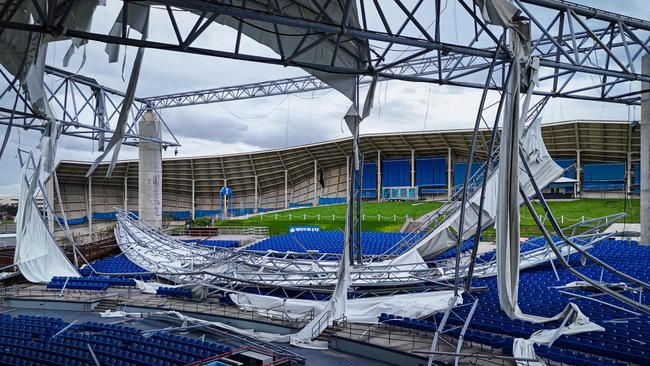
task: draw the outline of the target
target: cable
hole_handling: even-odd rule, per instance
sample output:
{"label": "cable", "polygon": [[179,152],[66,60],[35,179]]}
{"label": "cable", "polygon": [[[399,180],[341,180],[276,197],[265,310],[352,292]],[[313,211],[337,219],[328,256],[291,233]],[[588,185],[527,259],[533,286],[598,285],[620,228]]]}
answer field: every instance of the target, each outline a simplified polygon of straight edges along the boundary
{"label": "cable", "polygon": [[278,104],[269,111],[256,116],[246,117],[248,116],[241,116],[237,114],[228,107],[226,103],[218,103],[225,111],[237,118],[241,120],[248,121],[259,121],[263,120],[267,118],[277,110],[284,102],[288,98],[290,94],[287,94]]}
{"label": "cable", "polygon": [[427,96],[427,100],[425,114],[424,121],[423,130],[426,130],[427,125],[427,121],[429,108],[431,93],[432,83],[429,83],[428,91]]}

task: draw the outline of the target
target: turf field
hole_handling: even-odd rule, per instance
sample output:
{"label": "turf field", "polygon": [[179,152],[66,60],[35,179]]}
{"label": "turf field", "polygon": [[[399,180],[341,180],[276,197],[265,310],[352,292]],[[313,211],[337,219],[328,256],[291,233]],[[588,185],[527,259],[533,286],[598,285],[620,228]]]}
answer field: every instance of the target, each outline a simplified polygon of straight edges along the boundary
{"label": "turf field", "polygon": [[[267,226],[271,235],[285,234],[290,226],[320,226],[321,230],[336,230],[343,229],[345,224],[345,205],[330,205],[317,207],[294,209],[259,215],[243,220],[229,220],[215,225],[236,226]],[[567,226],[583,219],[594,218],[614,214],[620,212],[628,212],[627,222],[639,222],[639,199],[628,200],[618,199],[584,199],[568,201],[549,201],[549,206],[562,226]],[[416,203],[408,202],[364,202],[362,208],[363,216],[362,231],[399,231],[405,220],[406,216],[416,218],[441,206],[442,202],[433,202],[429,201]],[[526,208],[522,207],[521,227],[523,236],[537,235],[539,233],[530,214]],[[206,224],[210,220],[198,219],[197,224]],[[542,207],[536,204],[536,210],[543,216]],[[550,224],[547,220],[546,224],[550,229]]]}

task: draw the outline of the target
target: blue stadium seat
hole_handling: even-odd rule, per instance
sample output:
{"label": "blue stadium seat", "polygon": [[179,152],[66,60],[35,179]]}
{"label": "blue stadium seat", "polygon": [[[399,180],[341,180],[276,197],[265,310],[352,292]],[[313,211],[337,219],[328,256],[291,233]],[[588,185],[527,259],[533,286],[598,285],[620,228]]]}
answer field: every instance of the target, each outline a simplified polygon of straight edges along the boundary
{"label": "blue stadium seat", "polygon": [[[170,366],[183,365],[220,355],[226,355],[233,350],[230,347],[215,343],[164,333],[157,333],[145,338],[139,329],[120,325],[89,322],[69,326],[69,324],[60,319],[35,316],[23,316],[13,317],[4,313],[0,318],[0,365],[54,365],[94,366],[87,345],[91,346],[100,364],[111,366],[151,365],[162,366]],[[55,337],[51,336],[60,333]]]}
{"label": "blue stadium seat", "polygon": [[[631,318],[629,313],[587,300],[568,296],[559,292],[555,287],[577,280],[569,271],[561,267],[556,261],[555,266],[560,280],[556,278],[550,263],[524,270],[520,274],[519,304],[525,313],[548,317],[561,311],[570,301],[576,303],[590,319],[605,328],[605,332],[591,332],[558,339],[552,347],[536,347],[539,356],[560,363],[570,365],[597,365],[618,366],[622,363],[650,364],[650,354],[645,340],[650,339],[650,317],[646,314]],[[487,291],[476,293],[479,301],[466,336],[467,340],[495,348],[502,348],[504,353],[511,354],[513,337],[527,338],[536,330],[557,328],[561,322],[538,324],[509,319],[500,309],[495,278],[474,278],[473,286],[486,287]],[[593,255],[620,270],[647,282],[650,280],[650,247],[640,246],[635,241],[607,239],[597,244],[588,251]],[[573,254],[568,258],[571,265],[590,277],[612,283],[627,282],[615,274],[589,262],[581,266],[581,255]],[[423,330],[422,323],[386,313],[379,316],[379,323],[419,330]],[[467,305],[454,310],[460,317],[449,317],[448,327],[458,327],[469,310]],[[546,244],[543,239],[533,238],[522,245],[522,251],[538,248]],[[422,320],[433,326],[443,317],[439,313],[431,319]],[[630,306],[608,298],[607,301],[625,309],[632,310]],[[650,298],[644,295],[642,302],[649,305]],[[638,300],[638,294],[623,293]],[[487,260],[494,254],[486,253],[483,258]],[[592,294],[587,291],[574,291],[578,294]],[[623,322],[604,322],[620,318]]]}

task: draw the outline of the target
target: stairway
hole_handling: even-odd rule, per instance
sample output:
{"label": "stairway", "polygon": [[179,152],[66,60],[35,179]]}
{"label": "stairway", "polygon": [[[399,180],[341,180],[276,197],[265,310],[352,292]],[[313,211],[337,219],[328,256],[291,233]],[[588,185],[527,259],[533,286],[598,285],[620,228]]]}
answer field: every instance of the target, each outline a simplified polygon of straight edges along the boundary
{"label": "stairway", "polygon": [[314,339],[316,340],[323,341],[327,341],[328,343],[335,334],[345,329],[345,325],[343,324],[337,324],[337,322],[334,322],[334,324],[328,327],[319,335]]}
{"label": "stairway", "polygon": [[108,310],[114,311],[116,310],[119,303],[119,300],[111,298],[106,298],[101,300],[94,310],[98,312],[102,312]]}

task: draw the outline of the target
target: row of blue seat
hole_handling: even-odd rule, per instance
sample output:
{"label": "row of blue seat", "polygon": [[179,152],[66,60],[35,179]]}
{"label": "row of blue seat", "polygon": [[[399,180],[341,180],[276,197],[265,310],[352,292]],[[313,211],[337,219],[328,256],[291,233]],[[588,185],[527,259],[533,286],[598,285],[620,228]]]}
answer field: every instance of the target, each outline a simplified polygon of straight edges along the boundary
{"label": "row of blue seat", "polygon": [[51,281],[45,286],[49,289],[69,289],[73,290],[75,289],[79,290],[94,291],[105,291],[108,289],[109,285],[105,283],[99,282],[77,282],[65,283],[65,281],[57,282],[59,281]]}
{"label": "row of blue seat", "polygon": [[[257,251],[267,251],[290,252],[303,253],[307,251],[317,251],[320,253],[341,254],[343,249],[343,234],[339,231],[304,231],[300,232],[296,232],[285,235],[272,236],[251,246],[247,247],[248,250]],[[361,238],[362,253],[365,255],[380,255],[392,248],[409,234],[413,236],[413,242],[417,241],[421,236],[415,235],[409,233],[389,232],[363,232]]]}
{"label": "row of blue seat", "polygon": [[203,240],[187,239],[182,241],[189,243],[194,243],[205,246],[214,247],[232,248],[240,246],[240,242],[236,240]]}
{"label": "row of blue seat", "polygon": [[135,281],[131,278],[124,278],[105,276],[99,276],[77,277],[66,277],[54,276],[51,282],[59,282],[63,283],[68,282],[68,284],[75,283],[84,283],[93,282],[104,283],[109,286],[116,287],[131,287],[135,286]]}
{"label": "row of blue seat", "polygon": [[[211,342],[159,332],[145,338],[139,329],[122,325],[91,322],[70,325],[61,319],[34,317],[14,317],[4,313],[0,318],[0,364],[30,366],[40,365],[55,366],[63,365],[82,366],[90,366],[95,365],[88,349],[89,344],[100,364],[111,366],[173,366],[189,364],[219,355],[226,355],[233,351],[231,347]],[[16,330],[6,330],[7,326]]]}
{"label": "row of blue seat", "polygon": [[104,273],[129,273],[132,275],[124,275],[124,277],[134,278],[144,280],[151,280],[152,274],[144,273],[146,270],[137,265],[130,260],[123,254],[107,257],[93,262],[91,267],[86,265],[79,270],[80,274],[85,277],[89,276],[93,276],[95,272]]}
{"label": "row of blue seat", "polygon": [[[604,298],[607,302],[624,309],[618,309],[585,299],[576,298],[560,293],[556,287],[578,279],[555,260],[555,269],[548,263],[522,271],[520,275],[519,304],[524,313],[547,317],[557,314],[570,302],[576,303],[589,318],[605,328],[605,332],[591,332],[558,339],[550,349],[541,351],[540,356],[565,364],[586,365],[612,365],[620,361],[638,364],[650,364],[650,352],[644,342],[650,338],[650,315],[633,316],[627,311],[635,311],[632,307],[617,300]],[[496,283],[496,278],[474,278],[473,287],[487,287],[487,291],[475,293],[479,301],[468,330],[484,332],[491,336],[528,338],[535,330],[557,328],[561,323],[555,322],[540,324],[510,319],[500,309]],[[641,246],[632,241],[609,239],[595,245],[589,252],[617,269],[634,276],[646,282],[650,280],[650,247]],[[593,279],[611,283],[628,282],[619,276],[589,261],[582,265],[581,254],[572,254],[568,259],[572,266]],[[403,319],[387,314],[381,314],[380,322],[419,330],[430,331],[435,328],[441,318],[441,313],[428,320]],[[462,324],[470,306],[457,307],[448,320],[448,327],[457,327]],[[535,238],[522,246],[522,251],[545,245],[544,239]],[[627,291],[620,293],[646,304],[650,303],[650,297]],[[499,345],[500,339],[485,337],[481,343],[494,347]],[[590,290],[564,290],[580,295],[594,295]],[[473,300],[464,295],[465,302]]]}
{"label": "row of blue seat", "polygon": [[192,299],[193,297],[191,290],[183,288],[163,287],[159,287],[156,292],[156,296],[169,297],[179,297],[183,298]]}

